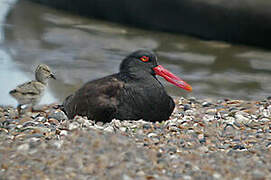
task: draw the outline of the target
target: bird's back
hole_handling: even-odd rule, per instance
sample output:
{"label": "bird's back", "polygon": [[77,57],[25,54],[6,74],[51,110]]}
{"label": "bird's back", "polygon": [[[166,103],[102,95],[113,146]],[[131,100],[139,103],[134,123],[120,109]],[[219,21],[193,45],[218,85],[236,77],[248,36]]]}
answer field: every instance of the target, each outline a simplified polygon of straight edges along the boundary
{"label": "bird's back", "polygon": [[166,92],[159,81],[155,80],[153,84],[148,84],[148,81],[139,83],[130,79],[129,80],[121,74],[119,73],[89,82],[73,94],[67,97],[63,104],[64,109],[69,118],[72,118],[76,115],[86,116],[90,119],[93,119],[99,121],[108,122],[114,118],[122,120],[127,119],[134,120],[143,119],[151,121],[156,121],[167,120],[172,112],[175,105],[172,99]]}
{"label": "bird's back", "polygon": [[123,86],[123,82],[118,80],[118,74],[113,75],[109,76],[89,82],[85,84],[85,85],[73,94],[67,97],[63,103],[64,109],[69,118],[73,118],[76,115],[86,116],[90,119],[94,119],[100,121],[105,121],[103,122],[109,121],[114,118],[117,106],[119,102],[118,102],[117,98],[120,91]]}
{"label": "bird's back", "polygon": [[38,103],[42,96],[45,89],[46,85],[43,84],[37,81],[29,81],[18,86],[14,89],[9,92],[9,94],[17,100],[19,104],[30,104],[34,105],[37,103]]}

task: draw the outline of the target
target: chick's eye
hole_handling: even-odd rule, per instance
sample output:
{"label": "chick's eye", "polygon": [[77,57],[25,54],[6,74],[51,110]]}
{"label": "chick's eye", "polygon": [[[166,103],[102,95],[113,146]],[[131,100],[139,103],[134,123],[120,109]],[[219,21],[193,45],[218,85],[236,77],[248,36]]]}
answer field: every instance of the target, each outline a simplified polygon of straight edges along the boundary
{"label": "chick's eye", "polygon": [[149,61],[149,57],[145,56],[143,56],[139,59],[144,62],[145,62]]}

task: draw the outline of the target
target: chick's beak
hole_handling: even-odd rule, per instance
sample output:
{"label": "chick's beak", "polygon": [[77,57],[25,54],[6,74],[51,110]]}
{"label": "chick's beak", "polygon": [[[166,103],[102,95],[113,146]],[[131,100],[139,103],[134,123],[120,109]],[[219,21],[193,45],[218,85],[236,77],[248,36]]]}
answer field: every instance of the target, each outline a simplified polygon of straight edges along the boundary
{"label": "chick's beak", "polygon": [[50,74],[50,76],[49,77],[56,80],[56,78],[54,74]]}

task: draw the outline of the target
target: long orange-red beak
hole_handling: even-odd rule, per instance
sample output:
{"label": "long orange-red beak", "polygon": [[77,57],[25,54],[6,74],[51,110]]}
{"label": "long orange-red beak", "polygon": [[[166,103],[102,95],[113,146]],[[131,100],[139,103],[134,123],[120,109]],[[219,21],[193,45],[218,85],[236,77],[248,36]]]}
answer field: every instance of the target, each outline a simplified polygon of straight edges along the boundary
{"label": "long orange-red beak", "polygon": [[162,76],[165,79],[169,82],[175,85],[188,91],[192,91],[192,87],[187,83],[180,78],[175,75],[160,65],[157,66],[152,69],[155,71],[156,75]]}

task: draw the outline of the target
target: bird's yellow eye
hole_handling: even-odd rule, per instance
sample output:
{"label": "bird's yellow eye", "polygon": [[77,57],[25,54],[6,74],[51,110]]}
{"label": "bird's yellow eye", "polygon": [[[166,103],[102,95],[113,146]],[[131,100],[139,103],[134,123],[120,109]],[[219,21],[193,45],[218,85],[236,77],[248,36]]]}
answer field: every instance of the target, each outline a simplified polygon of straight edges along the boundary
{"label": "bird's yellow eye", "polygon": [[145,62],[149,61],[149,57],[145,56],[143,56],[139,59],[144,62]]}

